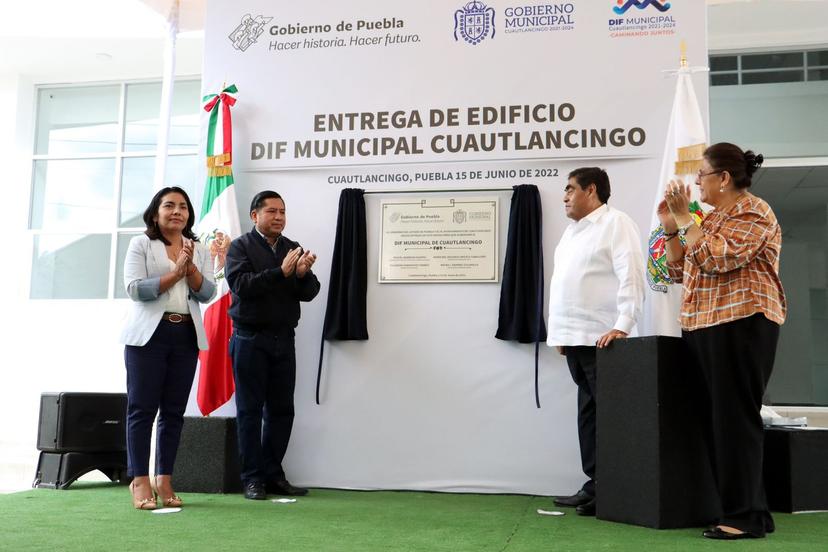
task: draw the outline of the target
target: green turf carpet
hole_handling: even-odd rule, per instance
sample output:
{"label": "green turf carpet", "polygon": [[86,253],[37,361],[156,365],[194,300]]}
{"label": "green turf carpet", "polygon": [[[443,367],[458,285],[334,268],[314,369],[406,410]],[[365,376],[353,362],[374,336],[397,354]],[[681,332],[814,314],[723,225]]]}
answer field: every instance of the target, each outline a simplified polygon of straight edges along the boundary
{"label": "green turf carpet", "polygon": [[315,489],[292,504],[245,500],[239,495],[182,494],[186,504],[181,513],[162,515],[132,509],[127,487],[101,483],[76,483],[67,491],[40,489],[0,496],[0,550],[75,550],[79,551],[118,550],[161,552],[239,550],[306,551],[495,551],[602,550],[612,551],[699,550],[828,550],[828,514],[776,515],[777,532],[762,540],[716,542],[701,538],[701,529],[655,530],[576,516],[573,509],[560,509],[567,514],[561,517],[538,516],[536,509],[554,509],[549,498],[511,495],[491,495],[403,492],[362,492]]}

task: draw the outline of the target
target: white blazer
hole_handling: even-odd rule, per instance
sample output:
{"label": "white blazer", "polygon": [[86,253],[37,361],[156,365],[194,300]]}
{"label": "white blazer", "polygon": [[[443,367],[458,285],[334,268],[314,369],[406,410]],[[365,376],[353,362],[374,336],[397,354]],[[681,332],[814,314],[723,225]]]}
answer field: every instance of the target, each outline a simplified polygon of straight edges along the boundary
{"label": "white blazer", "polygon": [[[121,335],[121,343],[126,345],[145,346],[161,321],[170,292],[159,293],[160,277],[170,271],[169,262],[164,243],[160,240],[152,240],[144,233],[131,239],[126,255],[124,269],[124,282],[128,296],[133,300]],[[214,297],[216,290],[214,279],[212,258],[204,245],[195,242],[193,262],[203,276],[202,288],[197,291],[189,290],[188,307],[194,323],[199,349],[206,350],[208,346],[203,324],[200,303],[207,303]]]}

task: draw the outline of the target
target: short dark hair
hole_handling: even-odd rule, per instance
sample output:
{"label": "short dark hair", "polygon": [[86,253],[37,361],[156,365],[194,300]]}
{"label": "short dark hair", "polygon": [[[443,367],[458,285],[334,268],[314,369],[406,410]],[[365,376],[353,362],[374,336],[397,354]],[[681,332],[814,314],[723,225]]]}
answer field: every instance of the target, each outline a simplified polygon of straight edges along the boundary
{"label": "short dark hair", "polygon": [[266,199],[282,199],[283,203],[285,203],[281,195],[274,191],[269,190],[265,190],[256,194],[253,198],[250,206],[249,213],[260,210],[264,206]]}
{"label": "short dark hair", "polygon": [[175,186],[170,187],[164,187],[155,194],[146,210],[143,212],[143,220],[146,226],[145,234],[151,239],[159,239],[166,245],[171,245],[169,241],[162,235],[159,227],[154,219],[158,212],[164,196],[171,193],[176,193],[181,194],[184,198],[188,207],[189,215],[185,227],[182,232],[183,236],[194,241],[198,241],[197,236],[193,233],[192,229],[194,225],[196,216],[193,205],[187,193],[182,188]]}
{"label": "short dark hair", "polygon": [[596,192],[601,203],[605,205],[610,197],[611,193],[609,178],[605,170],[597,167],[583,167],[574,170],[569,173],[568,178],[575,180],[581,188],[585,190],[590,184],[594,184],[596,188]]}
{"label": "short dark hair", "polygon": [[735,187],[742,189],[750,187],[752,176],[765,160],[762,154],[756,154],[750,150],[744,151],[739,147],[731,143],[722,142],[709,146],[704,153],[704,157],[715,171],[725,171],[729,173]]}

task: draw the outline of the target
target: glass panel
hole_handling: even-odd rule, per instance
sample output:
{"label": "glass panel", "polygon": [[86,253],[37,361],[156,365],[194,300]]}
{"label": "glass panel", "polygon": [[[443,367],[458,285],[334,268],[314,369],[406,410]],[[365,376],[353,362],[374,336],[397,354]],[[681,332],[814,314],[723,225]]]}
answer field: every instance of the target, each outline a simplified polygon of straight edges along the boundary
{"label": "glass panel", "polygon": [[785,290],[788,308],[786,323],[781,327],[775,366],[767,389],[774,404],[806,404],[823,406],[828,405],[828,342],[825,338],[828,333],[828,245],[824,237],[828,231],[828,166],[792,168],[771,168],[759,182],[760,187],[768,177],[775,187],[781,188],[780,193],[770,195],[768,201],[785,233],[780,258],[780,277]]}
{"label": "glass panel", "polygon": [[804,80],[804,71],[800,70],[789,71],[774,71],[751,73],[742,73],[742,84],[780,83],[785,82],[798,82]]}
{"label": "glass panel", "polygon": [[161,83],[127,84],[126,95],[126,125],[124,137],[124,151],[154,150],[156,146],[160,108],[161,88]]}
{"label": "glass panel", "polygon": [[114,152],[117,146],[120,93],[120,85],[103,86],[41,89],[38,95],[38,105],[35,154],[63,155]]}
{"label": "glass panel", "polygon": [[803,52],[791,52],[789,53],[780,53],[758,54],[742,55],[742,70],[776,68],[792,68],[804,66],[804,59]]}
{"label": "glass panel", "polygon": [[36,229],[65,230],[76,231],[80,229],[112,227],[113,188],[115,165],[115,159],[92,159],[90,160],[57,160],[53,161],[39,160],[34,162],[34,178],[31,219],[31,228]]}
{"label": "glass panel", "polygon": [[[155,157],[143,157],[139,158],[125,158],[123,162],[123,176],[119,220],[121,228],[144,227],[142,217],[154,194],[153,187],[155,164]],[[200,214],[201,198],[205,182],[198,182],[198,155],[185,155],[167,157],[165,186],[178,186],[185,190],[194,206],[194,213],[196,217]]]}
{"label": "glass panel", "polygon": [[175,82],[170,129],[169,145],[170,151],[179,151],[189,149],[197,149],[199,145],[200,119],[201,111],[201,81],[190,81]]}
{"label": "glass panel", "polygon": [[717,56],[710,58],[710,67],[711,71],[716,71],[737,70],[737,56]]}
{"label": "glass panel", "polygon": [[808,80],[811,81],[828,80],[828,69],[817,69],[813,70],[808,70]]}
{"label": "glass panel", "polygon": [[32,270],[30,298],[35,299],[95,299],[107,297],[109,271],[111,234],[34,235],[34,257]]}
{"label": "glass panel", "polygon": [[821,50],[823,51],[808,52],[807,54],[808,66],[828,66],[828,50]]}
{"label": "glass panel", "polygon": [[[124,151],[152,151],[156,149],[160,113],[161,91],[161,83],[128,84],[126,94],[126,122]],[[169,151],[198,148],[200,98],[200,81],[177,81],[174,86],[169,141]]]}
{"label": "glass panel", "polygon": [[738,73],[725,73],[723,74],[711,74],[711,86],[728,85],[738,85]]}
{"label": "glass panel", "polygon": [[114,285],[114,298],[128,298],[123,280],[124,274],[124,264],[126,253],[130,240],[140,233],[124,233],[118,235],[117,242],[116,275]]}

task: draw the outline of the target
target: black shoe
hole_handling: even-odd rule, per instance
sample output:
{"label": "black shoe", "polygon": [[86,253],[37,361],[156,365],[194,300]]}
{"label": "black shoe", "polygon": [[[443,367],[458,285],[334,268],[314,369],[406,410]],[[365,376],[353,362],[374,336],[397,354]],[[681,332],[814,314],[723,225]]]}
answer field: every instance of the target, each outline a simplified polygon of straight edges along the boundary
{"label": "black shoe", "polygon": [[703,532],[703,537],[711,539],[724,540],[752,539],[763,538],[750,532],[734,533],[730,533],[723,530],[717,526]]}
{"label": "black shoe", "polygon": [[553,502],[556,506],[569,507],[576,507],[588,503],[594,498],[581,489],[575,495],[563,497],[554,497]]}
{"label": "black shoe", "polygon": [[244,496],[246,499],[257,500],[266,500],[266,492],[265,487],[262,483],[257,481],[253,481],[246,484],[244,488]]}
{"label": "black shoe", "polygon": [[267,492],[278,495],[293,496],[304,496],[308,494],[308,489],[294,486],[289,483],[285,478],[277,481],[271,481],[267,483]]}
{"label": "black shoe", "polygon": [[575,510],[578,515],[585,516],[596,516],[596,499],[592,498],[590,501],[584,504],[577,506]]}

